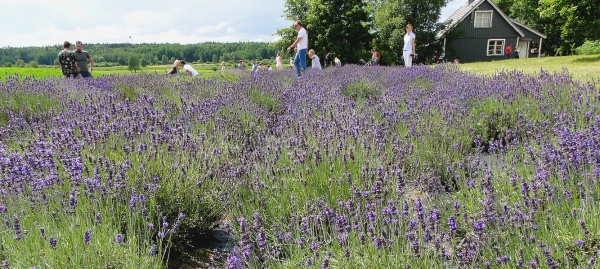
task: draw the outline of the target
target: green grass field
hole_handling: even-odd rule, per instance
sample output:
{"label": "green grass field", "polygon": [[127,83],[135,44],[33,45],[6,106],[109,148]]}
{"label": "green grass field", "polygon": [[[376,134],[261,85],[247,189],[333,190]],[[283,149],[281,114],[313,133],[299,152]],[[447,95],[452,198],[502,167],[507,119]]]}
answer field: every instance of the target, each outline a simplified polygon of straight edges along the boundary
{"label": "green grass field", "polygon": [[[44,67],[34,68],[0,67],[0,79],[4,81],[7,76],[12,76],[16,75],[23,76],[32,76],[38,78],[42,78],[52,76],[63,76],[60,67]],[[109,74],[121,74],[119,75],[132,74],[155,73],[163,74],[170,69],[172,65],[157,65],[151,66],[143,67],[141,71],[139,69],[136,73],[129,71],[127,66],[101,67],[95,67],[92,75],[96,77]],[[202,77],[211,77],[219,74],[213,70],[220,71],[220,64],[192,64],[193,67],[200,73]],[[181,69],[180,72],[181,76],[186,75]]]}
{"label": "green grass field", "polygon": [[[472,72],[476,74],[489,75],[505,70],[520,70],[527,74],[537,74],[543,69],[552,72],[556,71],[560,72],[565,68],[572,74],[573,78],[584,81],[589,80],[600,81],[600,55],[578,55],[576,56],[544,57],[540,58],[515,59],[490,62],[483,62],[460,64],[461,69]],[[6,76],[11,76],[17,74],[20,76],[33,76],[39,78],[50,76],[63,76],[59,67],[23,68],[10,67],[12,68],[0,67],[0,79],[4,80]],[[93,75],[96,77],[108,74],[135,74],[128,70],[126,66],[118,66],[116,67],[95,67]],[[202,77],[212,77],[219,73],[212,69],[220,70],[220,64],[193,64],[194,68],[201,73]],[[169,70],[172,65],[157,65],[155,66],[147,66],[136,73],[157,73],[162,74]]]}
{"label": "green grass field", "polygon": [[561,71],[565,68],[570,72],[574,79],[585,81],[591,78],[598,83],[600,76],[600,55],[578,55],[574,56],[547,57],[537,58],[515,59],[495,61],[493,62],[483,62],[460,64],[461,69],[478,74],[489,75],[505,70],[509,71],[516,70],[520,70],[527,74],[539,74],[540,70],[543,69],[552,72],[557,71]]}

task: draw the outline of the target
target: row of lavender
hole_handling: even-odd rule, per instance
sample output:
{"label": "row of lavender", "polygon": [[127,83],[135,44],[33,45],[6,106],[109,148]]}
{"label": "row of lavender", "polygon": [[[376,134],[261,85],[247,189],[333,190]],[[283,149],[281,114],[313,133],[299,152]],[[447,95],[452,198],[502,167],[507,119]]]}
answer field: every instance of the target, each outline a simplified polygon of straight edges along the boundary
{"label": "row of lavender", "polygon": [[461,72],[450,66],[404,69],[347,67],[309,73],[297,80],[291,72],[234,75],[238,80],[175,80],[153,75],[105,77],[94,80],[10,80],[0,85],[5,107],[12,108],[0,130],[1,208],[6,227],[2,228],[0,258],[15,268],[128,267],[163,268],[172,246],[195,244],[217,219],[233,219],[237,246],[227,253],[215,253],[213,266],[234,268],[325,267],[420,268],[489,267],[580,268],[593,266],[598,249],[597,181],[599,174],[597,88],[572,81],[567,74],[542,73],[536,78],[513,72],[483,78]]}

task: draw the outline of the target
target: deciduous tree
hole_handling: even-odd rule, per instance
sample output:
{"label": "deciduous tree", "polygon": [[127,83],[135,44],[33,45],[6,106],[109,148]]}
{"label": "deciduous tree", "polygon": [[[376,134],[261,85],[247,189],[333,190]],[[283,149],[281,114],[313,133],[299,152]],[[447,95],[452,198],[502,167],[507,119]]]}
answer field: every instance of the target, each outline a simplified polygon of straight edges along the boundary
{"label": "deciduous tree", "polygon": [[129,57],[128,64],[128,70],[135,72],[138,70],[141,70],[140,65],[140,61],[138,56],[136,55],[132,55]]}
{"label": "deciduous tree", "polygon": [[313,0],[310,4],[310,11],[307,16],[305,24],[309,33],[309,46],[322,55],[331,52],[343,62],[352,63],[358,63],[359,58],[370,57],[368,47],[372,37],[369,31],[371,28],[371,21],[366,9],[365,1],[361,0]]}
{"label": "deciduous tree", "polygon": [[373,25],[375,32],[374,47],[381,53],[381,64],[389,64],[398,63],[402,55],[403,37],[405,33],[404,25],[406,25],[405,20],[402,14],[404,14],[404,9],[401,0],[391,0],[381,3],[375,3],[374,14],[373,18],[374,20]]}

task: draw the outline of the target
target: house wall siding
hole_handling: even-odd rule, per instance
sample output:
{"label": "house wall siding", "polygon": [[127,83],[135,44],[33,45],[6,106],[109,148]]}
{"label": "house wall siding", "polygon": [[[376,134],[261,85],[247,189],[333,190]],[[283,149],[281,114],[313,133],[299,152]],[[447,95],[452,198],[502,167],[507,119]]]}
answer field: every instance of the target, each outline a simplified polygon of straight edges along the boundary
{"label": "house wall siding", "polygon": [[505,46],[511,43],[514,47],[517,42],[519,34],[486,0],[479,7],[478,11],[482,11],[493,10],[492,21],[492,28],[474,28],[474,14],[470,14],[461,22],[457,26],[461,34],[459,38],[454,39],[447,44],[446,55],[446,60],[451,61],[458,56],[461,62],[491,61],[504,59],[505,55],[497,56],[487,56],[488,39],[505,39]]}

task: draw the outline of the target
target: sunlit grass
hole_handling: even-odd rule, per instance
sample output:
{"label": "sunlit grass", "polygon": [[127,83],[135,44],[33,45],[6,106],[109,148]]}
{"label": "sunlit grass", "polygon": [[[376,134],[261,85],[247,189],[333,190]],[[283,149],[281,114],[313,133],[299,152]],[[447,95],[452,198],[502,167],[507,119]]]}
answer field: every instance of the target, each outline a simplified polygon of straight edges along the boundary
{"label": "sunlit grass", "polygon": [[561,56],[534,58],[518,59],[502,60],[491,62],[485,62],[467,63],[459,65],[462,70],[469,71],[476,74],[490,75],[502,71],[508,71],[519,70],[527,74],[534,75],[539,74],[541,68],[550,72],[561,72],[566,68],[575,79],[583,81],[591,80],[598,81],[600,78],[600,55],[576,55],[574,56]]}

